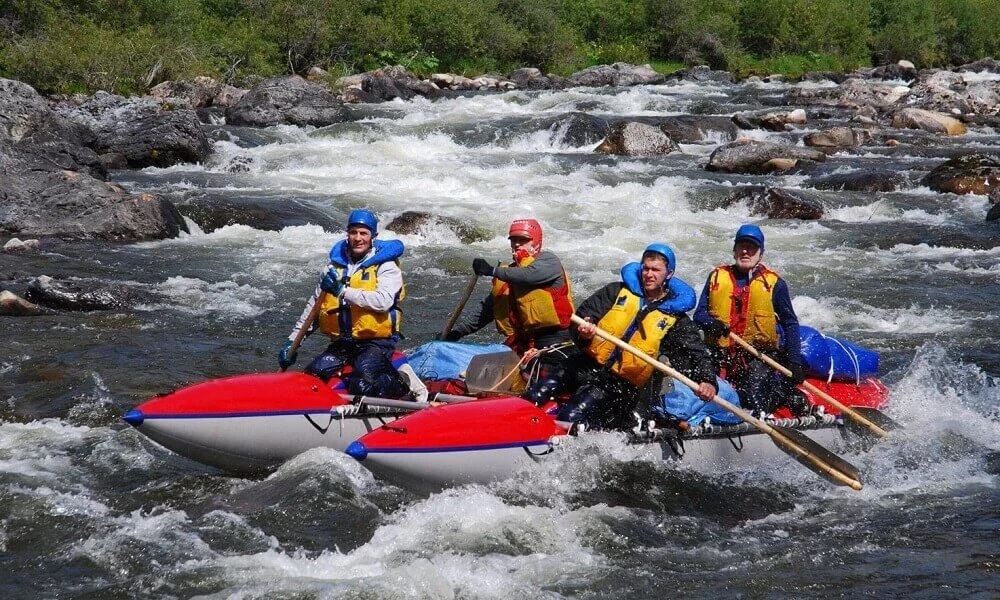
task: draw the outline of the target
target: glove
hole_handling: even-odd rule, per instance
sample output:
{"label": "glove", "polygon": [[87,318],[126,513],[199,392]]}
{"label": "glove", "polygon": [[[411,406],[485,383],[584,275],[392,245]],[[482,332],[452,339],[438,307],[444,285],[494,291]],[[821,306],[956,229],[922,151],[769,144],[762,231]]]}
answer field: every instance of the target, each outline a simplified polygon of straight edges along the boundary
{"label": "glove", "polygon": [[297,356],[297,352],[292,349],[293,344],[292,340],[287,340],[279,351],[278,355],[279,365],[283,371],[295,363]]}
{"label": "glove", "polygon": [[719,338],[728,336],[730,332],[730,328],[725,323],[718,319],[713,319],[707,323],[706,323],[701,326],[704,332],[709,336]]}
{"label": "glove", "polygon": [[789,364],[788,368],[791,373],[790,377],[795,384],[800,384],[804,382],[805,376],[803,368],[801,364]]}
{"label": "glove", "polygon": [[493,277],[495,267],[484,259],[480,258],[473,259],[473,270],[476,275]]}
{"label": "glove", "polygon": [[320,284],[321,289],[337,297],[343,289],[344,285],[338,277],[335,271],[329,270],[323,277]]}

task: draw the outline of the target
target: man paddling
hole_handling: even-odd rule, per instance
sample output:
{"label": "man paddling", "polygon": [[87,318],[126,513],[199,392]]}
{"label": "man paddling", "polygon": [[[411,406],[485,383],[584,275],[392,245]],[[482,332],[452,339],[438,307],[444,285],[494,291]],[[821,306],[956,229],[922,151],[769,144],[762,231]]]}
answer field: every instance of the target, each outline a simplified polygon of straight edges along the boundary
{"label": "man paddling", "polygon": [[[408,380],[393,367],[391,359],[399,339],[400,318],[399,303],[406,295],[398,259],[405,250],[400,240],[377,240],[378,220],[369,210],[354,210],[348,217],[346,238],[337,242],[330,251],[330,262],[288,339],[279,352],[279,364],[284,370],[296,361],[295,337],[304,326],[310,333],[316,328],[333,339],[328,347],[307,366],[304,371],[326,380],[340,375],[347,365],[354,369],[344,377],[349,394],[398,398],[409,393]],[[314,322],[309,322],[317,302],[322,302]]]}
{"label": "man paddling", "polygon": [[559,420],[601,428],[628,428],[636,424],[631,415],[641,389],[650,381],[654,373],[652,366],[594,334],[598,328],[634,346],[653,359],[665,354],[674,368],[699,383],[695,395],[709,401],[717,392],[715,372],[698,329],[684,312],[694,307],[694,292],[687,284],[673,276],[676,266],[675,253],[666,244],[654,243],[645,248],[640,263],[630,263],[621,269],[621,281],[606,285],[582,303],[576,313],[588,323],[579,325],[576,332],[578,343],[588,360],[578,376],[583,383],[559,412]]}
{"label": "man paddling", "polygon": [[542,248],[543,236],[542,226],[535,218],[513,220],[507,232],[513,261],[505,267],[494,266],[481,257],[473,260],[473,270],[477,275],[492,277],[491,292],[480,304],[478,313],[457,323],[445,339],[453,342],[492,323],[505,338],[504,343],[520,355],[537,352],[537,365],[531,365],[537,376],[524,394],[525,398],[541,404],[573,387],[572,366],[577,356],[569,334],[570,318],[574,311],[571,282],[557,255]]}
{"label": "man paddling", "polygon": [[[764,235],[757,225],[745,224],[736,231],[733,249],[733,264],[716,267],[708,277],[693,318],[705,333],[705,340],[711,351],[720,375],[729,381],[737,391],[744,406],[760,413],[771,413],[785,405],[796,417],[808,412],[808,404],[793,386],[804,380],[798,319],[792,306],[787,282],[761,262],[765,247]],[[734,332],[759,350],[776,356],[791,372],[790,380],[781,377],[767,365],[753,357],[729,338],[730,331]]]}

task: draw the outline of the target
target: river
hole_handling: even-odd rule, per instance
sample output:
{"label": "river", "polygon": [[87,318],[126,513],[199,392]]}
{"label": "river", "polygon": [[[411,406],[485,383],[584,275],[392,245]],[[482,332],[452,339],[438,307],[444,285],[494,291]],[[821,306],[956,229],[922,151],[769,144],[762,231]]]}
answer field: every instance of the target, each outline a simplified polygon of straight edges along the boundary
{"label": "river", "polygon": [[[180,205],[227,206],[235,224],[161,241],[126,245],[44,240],[40,253],[0,254],[0,272],[8,281],[39,274],[125,282],[158,298],[126,309],[1,320],[5,335],[0,351],[0,596],[8,598],[465,598],[832,597],[995,598],[1000,585],[1000,313],[1000,228],[984,221],[986,197],[940,195],[918,184],[922,174],[954,153],[1000,151],[1000,133],[979,127],[957,140],[900,131],[901,146],[870,146],[832,156],[822,168],[833,174],[880,167],[908,181],[901,191],[873,194],[822,192],[827,214],[819,221],[768,220],[716,202],[739,182],[801,187],[805,175],[740,176],[709,173],[702,168],[720,140],[681,145],[681,152],[658,158],[614,158],[571,143],[558,118],[577,111],[601,117],[726,114],[772,106],[790,86],[778,83],[669,85],[476,95],[362,107],[360,120],[317,130],[284,127],[256,130],[211,126],[216,148],[208,163],[114,174],[128,188],[162,194]],[[766,263],[787,278],[801,322],[881,352],[881,377],[892,392],[887,414],[906,427],[867,452],[843,455],[860,468],[866,487],[859,492],[829,485],[789,459],[722,476],[664,467],[651,449],[625,448],[612,433],[583,438],[552,467],[504,482],[419,496],[372,477],[358,462],[332,451],[308,451],[264,478],[237,478],[194,463],[152,444],[120,420],[124,411],[158,393],[211,377],[277,369],[276,353],[297,318],[349,210],[370,207],[385,224],[406,209],[459,219],[491,233],[483,242],[464,243],[446,225],[434,222],[412,235],[381,234],[406,243],[405,349],[430,341],[461,297],[475,257],[506,258],[506,227],[514,217],[536,216],[545,227],[545,246],[563,258],[580,300],[610,280],[651,241],[667,242],[678,252],[678,275],[700,290],[711,267],[729,260],[733,233],[742,222],[758,223],[767,235]],[[795,132],[747,131],[756,139],[791,141],[845,117],[829,109]],[[322,345],[310,338],[301,353],[311,357]],[[493,341],[486,330],[474,340]]]}

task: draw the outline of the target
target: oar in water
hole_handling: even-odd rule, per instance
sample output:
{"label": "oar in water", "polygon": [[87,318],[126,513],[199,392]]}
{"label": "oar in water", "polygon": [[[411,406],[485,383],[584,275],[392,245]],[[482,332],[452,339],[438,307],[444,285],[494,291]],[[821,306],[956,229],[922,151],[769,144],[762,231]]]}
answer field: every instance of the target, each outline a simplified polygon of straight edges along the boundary
{"label": "oar in water", "polygon": [[[888,433],[872,420],[879,420],[882,424],[894,423],[891,419],[876,409],[865,407],[848,407],[820,389],[808,382],[802,382],[802,386],[868,429],[880,437],[886,437]],[[785,376],[792,377],[791,371],[770,357],[764,354],[737,334],[730,332],[729,337],[752,355],[761,360]],[[864,409],[866,413],[873,416],[871,420],[860,414],[859,409]],[[875,418],[876,413],[881,416]]]}
{"label": "oar in water", "polygon": [[448,335],[457,321],[470,297],[475,289],[479,276],[478,274],[474,274],[469,281],[462,297],[458,305],[449,318],[441,333],[441,339],[444,340]]}
{"label": "oar in water", "polygon": [[[291,356],[297,353],[297,351],[306,334],[316,319],[327,294],[326,290],[322,290],[317,298],[306,319],[294,336],[289,354]],[[281,367],[281,371],[285,371],[288,367]]]}
{"label": "oar in water", "polygon": [[[710,401],[739,417],[769,436],[777,447],[814,472],[835,484],[848,486],[856,490],[862,489],[857,468],[800,432],[786,427],[772,426],[754,417],[747,411],[730,403],[717,395]],[[663,373],[675,378],[694,390],[698,389],[698,384],[669,366],[649,356],[642,351],[607,332],[597,328],[594,334],[633,354]],[[578,325],[588,323],[577,315],[572,315],[571,320]]]}

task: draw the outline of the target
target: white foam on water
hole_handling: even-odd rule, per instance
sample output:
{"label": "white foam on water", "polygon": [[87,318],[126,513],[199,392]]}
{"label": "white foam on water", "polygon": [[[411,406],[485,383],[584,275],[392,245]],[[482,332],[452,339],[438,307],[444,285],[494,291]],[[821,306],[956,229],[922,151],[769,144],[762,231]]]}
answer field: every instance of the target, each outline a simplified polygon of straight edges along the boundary
{"label": "white foam on water", "polygon": [[[274,300],[274,293],[270,290],[258,288],[250,285],[240,285],[232,281],[222,281],[214,284],[197,279],[175,275],[156,287],[157,291],[170,298],[170,309],[197,315],[216,314],[231,319],[238,319],[258,316],[268,309],[269,302]],[[161,305],[151,306],[145,305],[136,308],[152,311],[163,310]]]}
{"label": "white foam on water", "polygon": [[95,437],[101,437],[105,432],[82,426],[73,426],[57,419],[42,419],[24,423],[0,423],[0,472],[19,475],[50,486],[67,476],[74,468],[71,452]]}
{"label": "white foam on water", "polygon": [[483,488],[474,486],[444,491],[409,506],[391,516],[388,522],[377,529],[370,542],[346,554],[331,549],[316,555],[275,550],[250,555],[208,558],[183,565],[184,569],[224,568],[224,580],[234,589],[320,590],[325,593],[346,589],[367,589],[376,596],[391,590],[406,597],[462,597],[507,598],[511,596],[536,597],[542,590],[570,579],[597,580],[605,560],[583,544],[581,538],[607,528],[602,519],[610,515],[627,517],[627,510],[599,506],[566,513],[542,507],[510,505]]}
{"label": "white foam on water", "polygon": [[809,325],[826,333],[833,333],[839,331],[865,331],[891,333],[920,334],[930,334],[946,332],[967,326],[972,315],[962,314],[947,307],[933,308],[925,308],[914,305],[909,307],[894,309],[885,309],[866,305],[857,301],[829,296],[818,299],[800,295],[791,300],[800,323]]}

